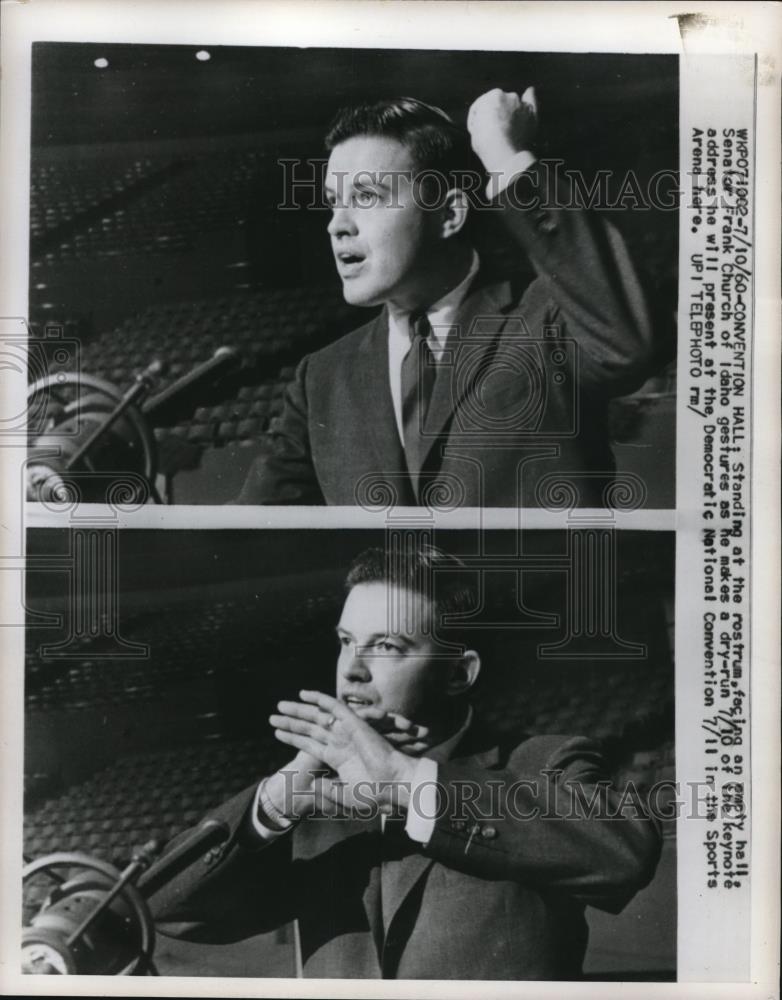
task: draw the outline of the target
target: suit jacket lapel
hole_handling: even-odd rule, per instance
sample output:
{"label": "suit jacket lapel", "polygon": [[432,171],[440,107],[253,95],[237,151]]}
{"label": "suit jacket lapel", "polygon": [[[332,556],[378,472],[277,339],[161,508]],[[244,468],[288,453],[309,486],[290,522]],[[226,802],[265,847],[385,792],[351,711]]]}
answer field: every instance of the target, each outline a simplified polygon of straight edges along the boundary
{"label": "suit jacket lapel", "polygon": [[477,374],[483,371],[495,348],[498,336],[507,320],[507,312],[513,300],[510,282],[489,283],[485,275],[479,272],[457,315],[455,324],[448,337],[442,362],[439,366],[425,424],[427,439],[424,461],[441,434],[456,408],[464,397]]}
{"label": "suit jacket lapel", "polygon": [[[383,837],[395,837],[401,841],[406,840],[405,849],[411,853],[403,853],[401,857],[386,858],[383,863],[382,876],[382,907],[383,925],[387,937],[392,924],[408,894],[434,863],[434,859],[425,855],[406,838],[403,832],[390,833],[387,829]],[[401,820],[396,822],[405,823]]]}
{"label": "suit jacket lapel", "polygon": [[[419,460],[422,468],[453,413],[469,389],[475,375],[483,370],[495,348],[497,339],[507,319],[507,313],[514,300],[509,281],[492,282],[482,270],[477,276],[458,312],[455,323],[446,343],[444,361],[439,367],[425,422],[426,437]],[[369,428],[377,463],[378,480],[387,480],[395,489],[401,505],[415,503],[408,475],[407,460],[397,430],[388,376],[388,311],[384,308],[361,343],[355,369],[355,384],[357,396],[356,419]]]}
{"label": "suit jacket lapel", "polygon": [[384,480],[392,484],[399,497],[398,504],[403,505],[413,503],[412,488],[409,482],[405,456],[398,432],[389,383],[388,336],[388,313],[385,307],[375,320],[370,330],[360,344],[355,372],[358,403],[355,412],[355,420],[369,430],[374,448],[378,480]]}
{"label": "suit jacket lapel", "polygon": [[[302,826],[294,840],[294,859],[305,860],[324,856],[341,842],[356,838],[356,852],[360,855],[367,866],[366,875],[367,880],[362,893],[362,902],[377,952],[379,964],[381,960],[384,936],[384,930],[381,903],[381,865],[382,859],[381,820],[379,816],[371,820],[347,819],[312,819]],[[340,905],[338,899],[334,905]]]}
{"label": "suit jacket lapel", "polygon": [[379,964],[382,964],[382,957],[384,938],[384,926],[382,906],[381,886],[382,836],[379,817],[372,824],[377,842],[377,863],[371,868],[367,885],[363,895],[363,902],[377,953]]}
{"label": "suit jacket lapel", "polygon": [[[371,837],[367,859],[376,857],[376,864],[371,861],[362,897],[362,901],[381,966],[385,941],[389,935],[393,924],[400,919],[403,904],[433,865],[435,859],[424,854],[422,849],[407,838],[403,831],[404,820],[397,821],[403,828],[388,832],[398,845],[389,845],[392,857],[384,862],[388,870],[383,880],[381,870],[384,854],[389,855],[382,840],[386,833],[381,833],[381,820],[379,816],[372,820],[313,820],[296,832],[307,837],[294,836],[294,858],[304,860],[325,854],[339,842],[354,837]],[[470,760],[488,768],[498,762],[499,750],[491,734],[476,720],[462,738],[451,759]]]}
{"label": "suit jacket lapel", "polygon": [[[382,912],[386,938],[389,934],[392,924],[399,915],[403,903],[434,863],[434,858],[424,854],[422,849],[407,841],[407,849],[411,851],[397,860],[385,861],[384,866],[386,871],[382,880]],[[499,758],[499,749],[495,742],[479,723],[474,723],[467,731],[453,753],[451,759],[471,760],[483,767],[493,766]],[[406,839],[401,831],[397,836]]]}

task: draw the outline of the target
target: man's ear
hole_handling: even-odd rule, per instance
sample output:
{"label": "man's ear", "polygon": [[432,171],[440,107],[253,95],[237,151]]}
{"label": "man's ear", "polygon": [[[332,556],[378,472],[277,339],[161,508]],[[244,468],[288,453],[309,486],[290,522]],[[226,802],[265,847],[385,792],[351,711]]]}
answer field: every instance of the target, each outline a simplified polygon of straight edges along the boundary
{"label": "man's ear", "polygon": [[442,209],[441,236],[445,238],[451,238],[461,231],[466,224],[469,212],[469,205],[467,195],[460,188],[452,188],[446,193]]}
{"label": "man's ear", "polygon": [[473,650],[467,650],[454,661],[447,686],[447,692],[449,696],[456,696],[466,693],[475,683],[480,672],[481,663],[479,654]]}

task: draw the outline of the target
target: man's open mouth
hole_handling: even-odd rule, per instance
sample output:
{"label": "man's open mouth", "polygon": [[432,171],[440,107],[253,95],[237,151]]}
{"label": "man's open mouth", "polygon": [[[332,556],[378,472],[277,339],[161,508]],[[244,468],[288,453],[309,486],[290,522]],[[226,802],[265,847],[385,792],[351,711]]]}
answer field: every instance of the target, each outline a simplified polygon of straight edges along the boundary
{"label": "man's open mouth", "polygon": [[345,251],[341,251],[336,254],[340,272],[344,275],[349,276],[360,268],[366,259],[364,255]]}
{"label": "man's open mouth", "polygon": [[352,708],[369,707],[372,703],[373,700],[350,694],[352,695],[344,695],[342,698],[345,704]]}

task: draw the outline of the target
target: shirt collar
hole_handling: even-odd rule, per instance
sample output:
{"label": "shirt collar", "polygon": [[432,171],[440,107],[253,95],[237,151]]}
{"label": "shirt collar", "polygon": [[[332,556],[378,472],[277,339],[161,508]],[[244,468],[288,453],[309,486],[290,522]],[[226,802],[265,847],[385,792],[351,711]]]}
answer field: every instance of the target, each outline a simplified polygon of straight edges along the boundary
{"label": "shirt collar", "polygon": [[[438,347],[443,348],[450,329],[454,324],[457,312],[466,296],[470,286],[480,267],[480,259],[478,253],[473,249],[470,267],[464,278],[453,288],[426,309],[426,313],[432,330],[432,335]],[[404,340],[409,343],[407,321],[409,313],[393,310],[389,305],[389,311],[392,321],[392,327],[399,331],[404,331]]]}

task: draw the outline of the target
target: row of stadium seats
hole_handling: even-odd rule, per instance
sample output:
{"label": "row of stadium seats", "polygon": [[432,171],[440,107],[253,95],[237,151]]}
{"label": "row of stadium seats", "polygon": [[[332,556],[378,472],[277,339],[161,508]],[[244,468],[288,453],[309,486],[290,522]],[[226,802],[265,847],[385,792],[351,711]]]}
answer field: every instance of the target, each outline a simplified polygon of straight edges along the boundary
{"label": "row of stadium seats", "polygon": [[67,222],[72,222],[114,196],[128,190],[164,165],[164,159],[145,156],[136,159],[125,157],[106,160],[91,160],[87,158],[55,163],[34,163],[31,170],[30,195],[30,226],[32,236],[38,236]]}
{"label": "row of stadium seats", "polygon": [[181,422],[171,428],[158,429],[158,439],[163,441],[167,437],[179,437],[198,445],[217,447],[237,441],[241,444],[256,444],[268,430],[271,420],[282,412],[284,392],[294,373],[294,366],[283,366],[275,378],[251,387],[241,387],[235,399],[209,407],[198,407],[190,421]]}
{"label": "row of stadium seats", "polygon": [[487,697],[487,704],[478,706],[489,725],[499,731],[515,728],[521,721],[534,732],[553,733],[584,731],[600,739],[619,736],[627,726],[651,716],[672,698],[671,675],[666,669],[651,668],[647,661],[637,667],[629,666],[613,667],[603,664],[590,671],[580,666],[576,676],[537,667],[524,669],[526,676],[513,688],[503,691],[504,697],[500,703],[491,692]]}
{"label": "row of stadium seats", "polygon": [[133,849],[155,836],[165,842],[202,817],[206,812],[248,785],[273,766],[276,759],[268,748],[249,741],[228,741],[222,744],[216,742],[162,752],[127,757],[98,772],[87,781],[70,789],[66,794],[49,800],[24,818],[24,854],[30,858],[54,851],[84,851],[107,861],[125,864]]}
{"label": "row of stadium seats", "polygon": [[[39,165],[34,168],[31,195],[31,216],[34,233],[50,230],[64,221],[73,223],[74,233],[42,255],[46,261],[90,260],[108,256],[163,254],[188,251],[201,236],[219,229],[242,225],[253,202],[253,191],[268,175],[271,168],[267,158],[258,149],[235,149],[203,154],[183,164],[175,175],[144,191],[120,207],[109,208],[102,219],[95,221],[89,211],[112,195],[123,191],[160,165],[148,158],[128,164],[115,179],[112,166],[96,160],[80,168],[70,163]],[[84,216],[84,224],[79,226],[80,216]]]}
{"label": "row of stadium seats", "polygon": [[261,290],[208,300],[152,307],[127,319],[116,329],[105,332],[84,347],[81,359],[82,370],[120,381],[127,380],[144,368],[156,356],[165,361],[174,377],[210,357],[219,347],[232,346],[244,353],[250,361],[293,352],[297,354],[319,336],[336,328],[341,332],[357,317],[355,311],[346,306],[337,286],[319,286],[282,291]]}
{"label": "row of stadium seats", "polygon": [[[116,641],[114,623],[108,623],[106,636],[68,638],[68,659],[38,654],[40,644],[55,641],[42,630],[29,632],[26,659],[26,704],[29,711],[46,711],[57,707],[84,712],[99,705],[122,704],[154,700],[173,686],[224,673],[262,674],[267,681],[297,664],[302,648],[291,642],[290,636],[316,629],[322,630],[325,619],[331,624],[338,609],[339,595],[310,598],[275,611],[274,621],[264,621],[262,636],[251,644],[236,640],[248,629],[258,630],[261,613],[255,599],[233,602],[219,602],[170,608],[162,614],[123,615],[122,637],[125,641],[149,646],[148,656],[133,658],[111,657]],[[230,662],[226,664],[226,644],[231,651]]]}

